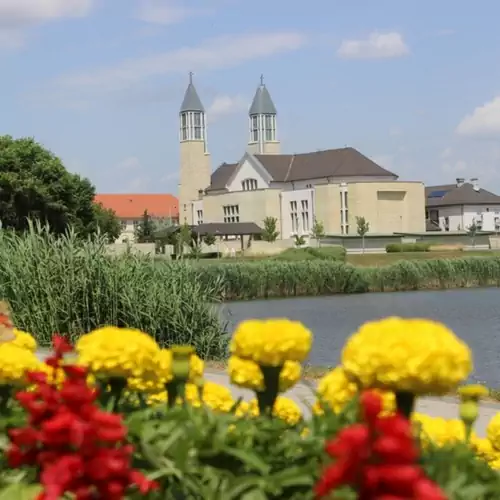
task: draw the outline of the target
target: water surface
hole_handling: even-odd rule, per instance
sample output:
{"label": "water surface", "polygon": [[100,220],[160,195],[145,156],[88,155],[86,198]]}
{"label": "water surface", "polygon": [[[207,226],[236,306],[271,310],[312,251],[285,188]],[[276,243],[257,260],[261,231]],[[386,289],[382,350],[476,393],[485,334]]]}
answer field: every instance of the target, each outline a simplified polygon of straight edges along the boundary
{"label": "water surface", "polygon": [[491,387],[500,387],[500,289],[496,288],[438,291],[404,292],[388,293],[370,293],[357,295],[269,300],[229,303],[225,307],[231,330],[241,320],[251,318],[285,317],[303,322],[315,333],[314,343],[309,362],[314,365],[334,365],[338,363],[341,349],[349,335],[357,329],[364,321],[394,315],[405,317],[423,317],[438,320],[446,324],[471,347],[474,354],[475,366],[472,380],[484,382]]}

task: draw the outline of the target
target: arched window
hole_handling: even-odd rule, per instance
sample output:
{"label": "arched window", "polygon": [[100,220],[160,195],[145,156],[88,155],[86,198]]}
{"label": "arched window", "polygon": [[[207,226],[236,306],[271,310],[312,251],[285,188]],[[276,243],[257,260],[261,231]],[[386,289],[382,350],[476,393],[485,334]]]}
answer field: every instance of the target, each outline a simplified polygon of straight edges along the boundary
{"label": "arched window", "polygon": [[242,181],[242,188],[244,191],[257,190],[258,185],[256,179],[246,179]]}

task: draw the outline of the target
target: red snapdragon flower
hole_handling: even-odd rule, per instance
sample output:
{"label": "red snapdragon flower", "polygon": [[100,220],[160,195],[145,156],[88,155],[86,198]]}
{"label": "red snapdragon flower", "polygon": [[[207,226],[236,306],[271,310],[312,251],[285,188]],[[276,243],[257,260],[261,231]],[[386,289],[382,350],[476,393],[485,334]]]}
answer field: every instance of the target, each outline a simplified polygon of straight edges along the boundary
{"label": "red snapdragon flower", "polygon": [[380,416],[382,409],[382,400],[379,394],[371,391],[361,395],[361,409],[365,423],[355,424],[340,431],[336,438],[326,443],[326,451],[335,461],[324,470],[323,475],[315,487],[316,498],[323,498],[338,487],[345,485],[354,487],[358,493],[360,500],[446,500],[446,497],[439,487],[425,476],[423,469],[418,464],[419,453],[414,440],[410,422],[403,415]]}
{"label": "red snapdragon flower", "polygon": [[44,489],[37,500],[58,500],[68,493],[73,493],[76,500],[123,500],[129,487],[134,486],[143,494],[157,488],[156,484],[150,481],[140,472],[131,468],[133,447],[126,444],[127,430],[120,415],[104,412],[95,403],[98,393],[87,385],[87,370],[81,366],[62,364],[63,356],[73,349],[63,337],[55,336],[53,340],[54,355],[45,362],[55,369],[63,368],[66,377],[60,388],[49,382],[46,374],[41,372],[29,373],[28,378],[37,386],[33,392],[19,392],[15,397],[28,414],[28,426],[9,430],[10,446],[7,452],[8,464],[15,469],[26,465],[39,467],[39,481]]}

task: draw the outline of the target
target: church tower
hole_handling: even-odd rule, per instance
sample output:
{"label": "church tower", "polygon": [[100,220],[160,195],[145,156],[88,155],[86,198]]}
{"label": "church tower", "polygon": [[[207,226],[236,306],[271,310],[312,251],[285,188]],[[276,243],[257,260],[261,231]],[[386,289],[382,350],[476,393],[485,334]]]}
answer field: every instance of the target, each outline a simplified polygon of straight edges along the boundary
{"label": "church tower", "polygon": [[199,199],[199,193],[210,185],[211,169],[210,155],[207,149],[207,136],[206,113],[193,83],[193,73],[189,73],[189,81],[179,113],[180,127],[180,168],[179,191],[179,223],[193,224],[192,202]]}
{"label": "church tower", "polygon": [[280,144],[277,138],[277,112],[268,90],[265,85],[263,76],[261,76],[260,86],[258,87],[249,111],[249,130],[250,136],[247,150],[253,154],[280,154]]}

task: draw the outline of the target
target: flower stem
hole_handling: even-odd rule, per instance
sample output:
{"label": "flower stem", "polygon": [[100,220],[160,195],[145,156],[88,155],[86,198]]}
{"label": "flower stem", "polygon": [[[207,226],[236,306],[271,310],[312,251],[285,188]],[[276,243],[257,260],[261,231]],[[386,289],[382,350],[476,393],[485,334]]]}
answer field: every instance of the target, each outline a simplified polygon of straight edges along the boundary
{"label": "flower stem", "polygon": [[271,366],[261,366],[260,368],[262,372],[264,380],[264,390],[256,392],[257,399],[259,410],[259,414],[262,415],[266,414],[272,416],[273,409],[279,392],[279,380],[282,366],[273,367]]}
{"label": "flower stem", "polygon": [[8,385],[0,385],[0,415],[5,416],[8,414],[9,410],[9,402],[12,395],[12,387]]}
{"label": "flower stem", "polygon": [[415,402],[415,396],[413,393],[404,391],[397,391],[395,394],[397,410],[404,416],[410,421],[414,408]]}
{"label": "flower stem", "polygon": [[124,389],[126,388],[127,382],[125,378],[119,377],[113,377],[109,379],[110,393],[110,400],[108,401],[109,409],[111,412],[115,413],[118,409]]}

